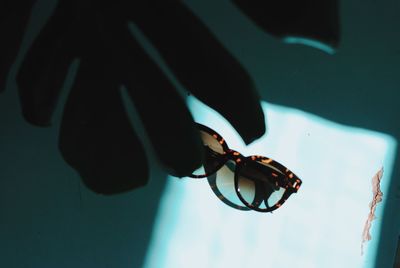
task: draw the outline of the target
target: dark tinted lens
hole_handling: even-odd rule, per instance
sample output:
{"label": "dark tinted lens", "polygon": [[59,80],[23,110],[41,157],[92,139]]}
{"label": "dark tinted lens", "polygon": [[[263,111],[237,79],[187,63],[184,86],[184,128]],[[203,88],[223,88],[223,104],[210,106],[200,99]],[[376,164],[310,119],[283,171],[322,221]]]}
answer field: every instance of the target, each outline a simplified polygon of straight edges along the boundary
{"label": "dark tinted lens", "polygon": [[224,152],[223,146],[220,143],[215,137],[208,133],[204,131],[200,131],[200,135],[204,145],[208,147],[213,151],[219,154],[223,154]]}
{"label": "dark tinted lens", "polygon": [[281,187],[279,181],[283,179],[285,175],[278,170],[268,164],[256,161],[251,161],[241,166],[240,170],[238,170],[237,181],[238,193],[249,206],[261,209],[268,209],[275,205],[282,197],[285,191],[285,188]]}
{"label": "dark tinted lens", "polygon": [[198,176],[213,173],[218,169],[222,163],[224,158],[222,156],[224,150],[222,146],[216,138],[210,134],[204,131],[200,131],[201,138],[204,145],[204,149],[205,153],[203,165],[192,174]]}
{"label": "dark tinted lens", "polygon": [[216,195],[226,204],[230,206],[238,209],[249,210],[238,197],[235,188],[234,175],[236,167],[236,163],[232,160],[228,160],[216,173],[208,177],[209,184]]}

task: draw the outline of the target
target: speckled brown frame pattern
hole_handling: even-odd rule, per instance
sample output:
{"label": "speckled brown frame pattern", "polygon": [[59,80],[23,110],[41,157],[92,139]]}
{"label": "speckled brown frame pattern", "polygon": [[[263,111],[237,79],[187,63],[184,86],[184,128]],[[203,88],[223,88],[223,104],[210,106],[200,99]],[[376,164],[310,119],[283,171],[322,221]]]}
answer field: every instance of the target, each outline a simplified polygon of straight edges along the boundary
{"label": "speckled brown frame pattern", "polygon": [[[193,174],[188,177],[197,178],[203,178],[207,177],[212,190],[220,200],[229,206],[239,210],[245,210],[243,211],[254,210],[260,212],[271,212],[281,207],[290,196],[298,191],[302,183],[302,181],[290,170],[278,162],[268,157],[256,155],[248,156],[244,156],[238,152],[229,148],[224,138],[215,131],[204,125],[197,123],[199,130],[206,132],[216,139],[223,149],[223,154],[217,154],[213,157],[218,157],[220,161],[216,167],[211,170],[208,169],[205,174],[195,175]],[[239,178],[240,172],[246,165],[255,163],[259,164],[260,171],[267,172],[265,178],[270,183],[285,189],[285,191],[280,199],[272,207],[260,208],[258,203],[249,203],[244,199],[240,193]],[[244,206],[240,206],[227,199],[219,190],[216,184],[216,173],[226,162],[231,160],[235,162],[234,182],[236,194]]]}

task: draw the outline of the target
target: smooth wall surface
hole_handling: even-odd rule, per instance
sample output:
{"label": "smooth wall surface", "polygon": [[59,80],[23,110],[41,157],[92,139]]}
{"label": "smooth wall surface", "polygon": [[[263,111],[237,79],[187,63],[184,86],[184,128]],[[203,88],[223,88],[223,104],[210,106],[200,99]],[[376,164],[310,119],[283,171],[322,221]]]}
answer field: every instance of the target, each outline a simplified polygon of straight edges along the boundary
{"label": "smooth wall surface", "polygon": [[[57,124],[47,129],[41,129],[30,126],[21,119],[14,80],[17,62],[10,77],[7,90],[0,98],[0,258],[5,267],[141,267],[144,258],[166,176],[154,166],[151,183],[146,187],[124,195],[107,198],[95,195],[82,186],[76,173],[64,163],[57,150]],[[334,57],[304,46],[286,45],[258,29],[228,1],[213,1],[187,0],[187,4],[198,14],[234,55],[248,68],[264,100],[304,110],[337,122],[387,133],[399,140],[400,134],[399,122],[398,89],[400,78],[400,39],[398,30],[400,23],[400,3],[394,0],[376,1],[366,1],[354,0],[341,2],[342,43],[338,52]],[[390,267],[393,260],[390,249],[398,240],[393,234],[398,233],[399,183],[400,164],[397,157],[393,171],[394,183],[386,195],[388,199],[382,226],[382,232],[377,267]],[[41,0],[30,27],[24,50],[53,7],[54,0]],[[66,85],[71,82],[72,73]]]}

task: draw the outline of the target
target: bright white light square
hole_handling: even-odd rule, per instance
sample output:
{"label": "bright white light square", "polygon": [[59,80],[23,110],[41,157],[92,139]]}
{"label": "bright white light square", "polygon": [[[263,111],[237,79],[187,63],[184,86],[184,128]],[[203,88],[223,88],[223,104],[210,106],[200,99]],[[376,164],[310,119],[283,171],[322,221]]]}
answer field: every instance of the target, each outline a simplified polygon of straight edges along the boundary
{"label": "bright white light square", "polygon": [[[145,265],[148,268],[172,267],[176,268],[185,267],[266,267],[284,268],[295,267],[302,268],[373,267],[380,226],[380,220],[385,202],[385,193],[389,183],[396,145],[396,141],[390,136],[381,133],[341,125],[301,111],[264,102],[263,106],[267,119],[268,133],[256,142],[246,147],[238,134],[224,118],[194,98],[189,98],[189,104],[196,121],[212,128],[224,137],[230,147],[246,155],[256,154],[271,157],[295,172],[304,183],[297,194],[293,194],[286,203],[272,214],[266,213],[239,211],[225,205],[212,192],[206,180],[168,178],[168,183],[160,204],[157,220]],[[371,179],[383,165],[384,171],[381,187],[384,196],[376,211],[377,219],[373,221],[371,230],[372,240],[364,246],[364,255],[361,257],[361,235],[369,210],[369,204],[372,198]]]}

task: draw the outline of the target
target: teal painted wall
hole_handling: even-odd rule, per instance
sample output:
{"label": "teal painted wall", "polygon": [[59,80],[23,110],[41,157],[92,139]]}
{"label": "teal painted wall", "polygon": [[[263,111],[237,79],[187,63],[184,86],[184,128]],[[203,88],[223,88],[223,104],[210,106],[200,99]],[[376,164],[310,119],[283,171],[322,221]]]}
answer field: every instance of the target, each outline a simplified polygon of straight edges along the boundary
{"label": "teal painted wall", "polygon": [[[291,107],[295,107],[343,124],[375,130],[390,134],[399,140],[400,136],[400,110],[398,102],[400,95],[399,87],[400,83],[400,35],[398,31],[400,23],[400,2],[392,0],[384,1],[353,1],[340,1],[342,35],[339,49],[334,56],[304,46],[283,44],[278,40],[264,33],[256,27],[235,8],[226,1],[219,1],[212,7],[204,5],[201,1],[188,1],[195,11],[202,17],[221,39],[224,43],[241,61],[251,73],[264,100]],[[397,216],[400,204],[400,161],[397,156],[393,172],[393,184],[386,196],[388,200],[383,221],[381,240],[376,267],[391,267],[393,262],[392,247],[396,244],[400,223]]]}
{"label": "teal painted wall", "polygon": [[[14,77],[19,60],[14,67],[9,80],[7,91],[0,96],[0,258],[5,267],[140,267],[145,254],[159,200],[166,177],[155,165],[152,171],[151,183],[145,188],[116,197],[103,197],[94,195],[82,186],[76,173],[63,162],[57,150],[57,125],[47,129],[39,129],[26,124],[21,117],[15,88]],[[299,108],[337,122],[387,133],[399,140],[400,135],[398,98],[399,94],[397,88],[400,81],[400,39],[398,31],[400,2],[392,0],[376,1],[341,1],[342,42],[336,55],[331,56],[307,47],[284,44],[258,29],[234,7],[227,1],[213,1],[187,0],[188,4],[205,22],[227,47],[246,67],[254,79],[263,99],[273,103]],[[393,257],[387,249],[398,240],[393,234],[398,233],[398,220],[394,217],[399,205],[399,179],[400,162],[397,157],[393,173],[394,183],[387,195],[388,200],[382,225],[383,229],[377,267],[389,267]],[[54,4],[54,0],[42,0],[30,27],[24,50],[35,32],[41,25]]]}

